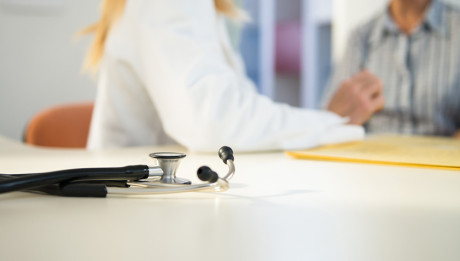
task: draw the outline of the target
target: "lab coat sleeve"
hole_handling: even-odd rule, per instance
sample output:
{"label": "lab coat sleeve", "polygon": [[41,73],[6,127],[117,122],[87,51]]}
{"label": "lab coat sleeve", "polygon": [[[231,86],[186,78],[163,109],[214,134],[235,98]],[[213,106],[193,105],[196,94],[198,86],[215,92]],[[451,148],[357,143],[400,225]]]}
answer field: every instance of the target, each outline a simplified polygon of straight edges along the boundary
{"label": "lab coat sleeve", "polygon": [[139,53],[141,58],[141,73],[150,96],[158,111],[164,128],[168,135],[183,145],[194,151],[214,151],[224,144],[230,146],[235,150],[246,151],[290,149],[301,149],[334,142],[342,142],[362,138],[363,128],[344,124],[346,120],[330,112],[301,109],[274,102],[256,92],[245,78],[238,76],[236,71],[229,65],[218,36],[218,16],[215,10],[213,0],[179,0],[157,1],[138,1],[136,17]]}

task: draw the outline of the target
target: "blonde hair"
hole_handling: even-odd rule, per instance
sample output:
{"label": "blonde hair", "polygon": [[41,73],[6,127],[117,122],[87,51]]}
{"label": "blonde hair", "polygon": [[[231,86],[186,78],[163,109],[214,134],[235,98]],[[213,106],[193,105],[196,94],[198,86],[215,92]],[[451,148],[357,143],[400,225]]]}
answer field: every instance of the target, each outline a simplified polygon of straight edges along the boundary
{"label": "blonde hair", "polygon": [[[93,34],[95,36],[85,60],[84,65],[84,70],[96,71],[98,67],[100,59],[103,56],[105,43],[108,35],[112,27],[122,14],[127,0],[103,0],[101,4],[101,17],[99,21],[79,32],[80,35],[87,34]],[[228,17],[236,20],[245,18],[245,13],[236,6],[233,0],[214,0],[215,7],[217,11],[227,16]]]}

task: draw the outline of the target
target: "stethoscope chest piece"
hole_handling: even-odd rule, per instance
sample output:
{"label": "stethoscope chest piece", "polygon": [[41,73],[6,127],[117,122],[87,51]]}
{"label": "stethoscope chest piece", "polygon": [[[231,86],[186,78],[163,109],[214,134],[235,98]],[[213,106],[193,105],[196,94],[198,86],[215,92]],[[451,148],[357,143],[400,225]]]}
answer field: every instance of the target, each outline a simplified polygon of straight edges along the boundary
{"label": "stethoscope chest piece", "polygon": [[149,156],[157,160],[158,164],[162,170],[163,174],[159,181],[166,184],[191,184],[191,181],[183,178],[176,177],[176,172],[182,158],[186,157],[186,154],[173,152],[158,152],[149,154]]}

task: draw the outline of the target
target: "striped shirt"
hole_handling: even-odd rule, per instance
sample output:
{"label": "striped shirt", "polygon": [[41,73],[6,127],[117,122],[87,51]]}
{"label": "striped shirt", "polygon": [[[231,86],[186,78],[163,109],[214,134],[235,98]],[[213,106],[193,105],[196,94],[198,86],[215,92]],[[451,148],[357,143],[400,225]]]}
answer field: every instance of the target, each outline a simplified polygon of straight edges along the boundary
{"label": "striped shirt", "polygon": [[342,82],[365,68],[380,78],[383,83],[383,94],[385,98],[385,108],[380,112],[374,115],[365,125],[369,133],[397,133],[427,135],[443,135],[450,136],[460,129],[460,11],[444,2],[433,0],[429,7],[423,20],[418,27],[408,35],[402,32],[395,23],[389,13],[388,9],[352,33],[347,46],[344,58],[335,71],[323,99],[327,102]]}

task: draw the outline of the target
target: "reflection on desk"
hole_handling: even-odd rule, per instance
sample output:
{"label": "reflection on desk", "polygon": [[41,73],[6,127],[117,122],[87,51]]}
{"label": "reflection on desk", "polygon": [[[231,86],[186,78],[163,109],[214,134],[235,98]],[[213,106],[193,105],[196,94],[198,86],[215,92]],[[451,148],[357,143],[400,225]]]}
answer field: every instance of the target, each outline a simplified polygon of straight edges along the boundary
{"label": "reflection on desk", "polygon": [[[460,260],[460,173],[453,171],[390,166],[298,160],[287,157],[281,152],[250,154],[235,153],[236,172],[229,191],[222,193],[190,193],[121,198],[66,198],[17,192],[0,195],[0,260]],[[31,147],[0,137],[0,173],[36,172],[78,167],[119,166],[134,164],[153,164],[147,154],[157,151],[172,150],[184,152],[183,148],[164,148],[145,147],[98,151],[51,149]],[[190,153],[181,163],[177,175],[197,182],[195,172],[200,165],[208,165],[220,173],[226,173],[226,167],[215,154]]]}

